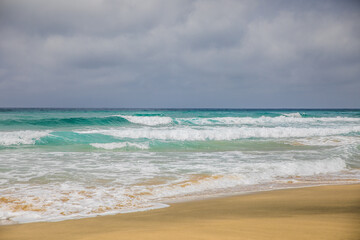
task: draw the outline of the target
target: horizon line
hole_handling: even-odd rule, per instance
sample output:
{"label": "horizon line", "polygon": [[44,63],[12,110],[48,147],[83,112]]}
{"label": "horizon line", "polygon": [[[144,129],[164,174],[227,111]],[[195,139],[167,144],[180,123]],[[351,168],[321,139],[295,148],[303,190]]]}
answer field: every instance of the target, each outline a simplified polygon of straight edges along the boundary
{"label": "horizon line", "polygon": [[324,108],[318,107],[293,107],[295,108],[287,107],[263,107],[265,108],[259,107],[248,108],[246,107],[242,108],[228,107],[196,107],[192,108],[186,107],[0,107],[0,109],[47,109],[52,110],[50,109],[57,110],[78,110],[82,109],[95,110],[360,110],[360,108],[344,107],[340,108],[338,107],[334,108],[328,107]]}

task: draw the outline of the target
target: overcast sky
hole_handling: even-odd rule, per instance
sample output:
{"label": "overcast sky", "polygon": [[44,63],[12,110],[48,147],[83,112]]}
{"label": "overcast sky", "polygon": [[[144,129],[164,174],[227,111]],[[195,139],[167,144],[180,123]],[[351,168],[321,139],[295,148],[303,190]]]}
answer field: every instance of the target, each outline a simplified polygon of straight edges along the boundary
{"label": "overcast sky", "polygon": [[283,108],[360,108],[360,1],[288,1],[266,0],[262,1],[216,0],[146,0],[142,1],[126,0],[81,0],[71,1],[57,0],[0,0],[0,107],[174,107]]}

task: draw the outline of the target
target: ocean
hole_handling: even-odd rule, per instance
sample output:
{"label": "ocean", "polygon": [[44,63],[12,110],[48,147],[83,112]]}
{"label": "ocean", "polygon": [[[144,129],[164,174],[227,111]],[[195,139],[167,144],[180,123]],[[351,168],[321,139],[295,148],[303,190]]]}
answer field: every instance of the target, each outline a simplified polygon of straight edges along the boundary
{"label": "ocean", "polygon": [[276,110],[196,109],[4,109],[0,110],[0,224],[46,221],[55,221],[145,210],[166,207],[171,202],[269,190],[331,184],[360,183],[360,110],[316,110],[296,109]]}

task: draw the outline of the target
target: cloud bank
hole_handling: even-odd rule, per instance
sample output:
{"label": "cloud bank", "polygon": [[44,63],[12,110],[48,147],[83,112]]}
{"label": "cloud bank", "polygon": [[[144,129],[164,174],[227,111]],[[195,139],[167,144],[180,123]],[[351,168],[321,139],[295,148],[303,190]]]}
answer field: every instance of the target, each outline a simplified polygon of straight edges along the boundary
{"label": "cloud bank", "polygon": [[295,1],[181,0],[177,1],[157,0],[142,1],[122,0],[80,0],[76,1],[2,0],[0,6],[0,107],[220,107],[239,108],[334,107],[360,107],[360,5],[357,1]]}

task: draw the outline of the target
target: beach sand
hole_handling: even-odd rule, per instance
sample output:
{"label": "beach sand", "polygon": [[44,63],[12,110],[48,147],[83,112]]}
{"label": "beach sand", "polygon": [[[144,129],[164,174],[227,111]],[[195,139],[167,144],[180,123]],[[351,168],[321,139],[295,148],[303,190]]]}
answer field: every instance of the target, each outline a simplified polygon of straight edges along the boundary
{"label": "beach sand", "polygon": [[96,240],[117,239],[210,239],[324,239],[360,239],[360,184],[354,185],[326,186],[296,189],[280,190],[243,195],[171,204],[169,208],[140,212],[58,222],[36,223],[13,225],[0,227],[0,240],[15,239],[59,240],[70,239],[92,239]]}

